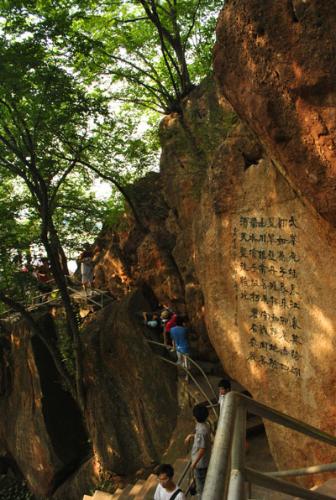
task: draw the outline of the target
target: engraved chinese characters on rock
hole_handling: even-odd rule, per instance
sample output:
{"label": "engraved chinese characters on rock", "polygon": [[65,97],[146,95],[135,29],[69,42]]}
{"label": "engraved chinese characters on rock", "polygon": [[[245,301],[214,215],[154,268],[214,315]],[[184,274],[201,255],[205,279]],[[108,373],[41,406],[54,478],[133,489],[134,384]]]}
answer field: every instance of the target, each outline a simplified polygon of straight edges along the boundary
{"label": "engraved chinese characters on rock", "polygon": [[[260,217],[241,216],[233,229],[233,255],[235,263],[235,275],[234,280],[237,309],[234,322],[238,325],[238,315],[248,327],[248,340],[249,348],[248,361],[255,364],[284,372],[300,377],[300,362],[302,358],[300,351],[304,341],[301,319],[302,315],[302,307],[298,290],[297,281],[299,274],[300,258],[297,253],[298,233],[298,223],[294,215],[285,218],[279,217]],[[242,312],[238,314],[238,304],[243,305],[239,308]]]}

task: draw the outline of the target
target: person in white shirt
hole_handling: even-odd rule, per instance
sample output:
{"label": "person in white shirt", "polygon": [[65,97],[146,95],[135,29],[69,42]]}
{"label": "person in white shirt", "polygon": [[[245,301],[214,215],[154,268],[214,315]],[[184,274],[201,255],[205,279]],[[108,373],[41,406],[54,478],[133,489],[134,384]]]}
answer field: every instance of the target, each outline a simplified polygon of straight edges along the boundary
{"label": "person in white shirt", "polygon": [[174,472],[174,468],[169,464],[161,464],[158,468],[156,472],[159,482],[154,495],[154,500],[186,500],[185,496],[180,488],[178,488],[173,480]]}

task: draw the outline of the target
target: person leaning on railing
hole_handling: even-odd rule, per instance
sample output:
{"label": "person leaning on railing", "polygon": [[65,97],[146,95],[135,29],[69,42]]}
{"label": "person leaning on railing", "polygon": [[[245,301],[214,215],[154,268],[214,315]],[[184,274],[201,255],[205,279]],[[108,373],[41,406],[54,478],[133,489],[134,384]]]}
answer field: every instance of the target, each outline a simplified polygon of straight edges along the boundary
{"label": "person leaning on railing", "polygon": [[199,498],[201,498],[204,486],[211,453],[211,446],[210,429],[206,422],[209,414],[207,407],[203,405],[196,405],[193,409],[193,416],[196,422],[195,433],[187,436],[184,443],[187,444],[193,439],[193,443],[191,453],[191,469],[194,473],[196,484],[196,488]]}

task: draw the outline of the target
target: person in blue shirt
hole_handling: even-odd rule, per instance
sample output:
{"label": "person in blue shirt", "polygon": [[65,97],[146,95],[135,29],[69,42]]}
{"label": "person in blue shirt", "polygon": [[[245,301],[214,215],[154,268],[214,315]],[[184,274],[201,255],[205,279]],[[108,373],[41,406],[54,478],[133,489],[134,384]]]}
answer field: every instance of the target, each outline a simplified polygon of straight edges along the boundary
{"label": "person in blue shirt", "polygon": [[188,369],[188,357],[190,354],[190,348],[188,340],[188,330],[185,325],[185,321],[183,317],[177,315],[176,321],[176,325],[170,329],[170,335],[173,342],[173,345],[176,350],[178,361],[177,359],[177,363],[187,369]]}

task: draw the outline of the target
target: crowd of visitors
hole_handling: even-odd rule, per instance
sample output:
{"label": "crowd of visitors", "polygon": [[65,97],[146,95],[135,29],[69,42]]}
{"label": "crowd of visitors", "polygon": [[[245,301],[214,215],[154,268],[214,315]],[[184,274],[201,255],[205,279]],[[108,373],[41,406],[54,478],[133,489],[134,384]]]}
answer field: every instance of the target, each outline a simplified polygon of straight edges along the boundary
{"label": "crowd of visitors", "polygon": [[[151,313],[143,312],[142,316],[144,323],[148,328],[156,330],[160,335],[165,345],[176,351],[177,359],[177,364],[189,370],[190,343],[188,339],[189,333],[186,318],[171,311],[167,308]],[[211,453],[211,445],[210,428],[207,422],[209,411],[206,404],[198,404],[193,409],[193,415],[195,422],[195,433],[188,435],[185,439],[185,444],[188,445],[192,443],[191,452],[191,468],[193,475],[195,488],[190,485],[190,491],[197,495],[197,498],[201,498],[204,486]],[[185,496],[174,481],[174,470],[171,464],[162,464],[157,468],[157,473],[159,482],[154,495],[154,500],[184,500]],[[218,384],[218,400],[213,404],[222,408],[225,396],[231,389],[231,382],[227,379],[221,379]],[[186,372],[186,378],[188,381],[188,372]]]}
{"label": "crowd of visitors", "polygon": [[[211,441],[210,428],[207,422],[209,414],[208,406],[202,403],[193,407],[193,416],[195,423],[195,429],[194,433],[188,435],[185,439],[185,445],[189,446],[191,443],[191,468],[193,479],[189,486],[188,491],[191,495],[197,495],[197,498],[201,499],[204,487],[211,454]],[[184,500],[185,496],[173,480],[174,470],[170,464],[162,464],[158,467],[157,472],[159,482],[154,496],[154,500],[170,500],[173,498],[180,500]],[[221,411],[226,394],[231,391],[231,382],[227,379],[221,379],[218,384],[218,399],[215,404],[219,406]]]}

